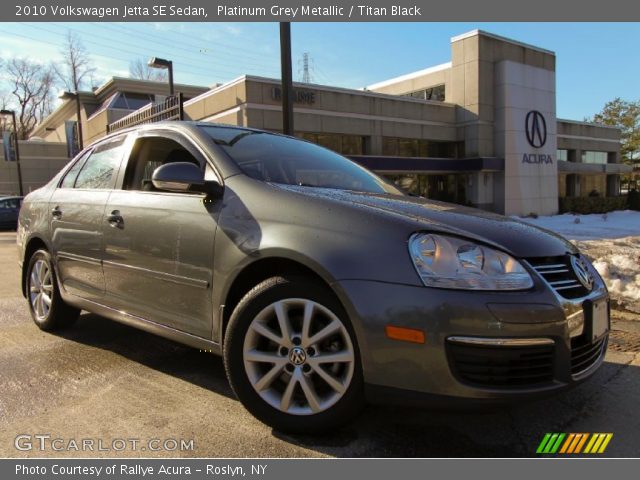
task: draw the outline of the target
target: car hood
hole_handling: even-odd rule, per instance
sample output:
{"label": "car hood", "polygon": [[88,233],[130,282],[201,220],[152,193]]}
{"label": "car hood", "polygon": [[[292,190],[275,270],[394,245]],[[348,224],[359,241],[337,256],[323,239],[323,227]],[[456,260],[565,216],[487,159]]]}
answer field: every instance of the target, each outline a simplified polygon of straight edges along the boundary
{"label": "car hood", "polygon": [[382,216],[399,218],[411,223],[416,230],[430,231],[462,236],[495,246],[515,256],[524,257],[557,256],[577,252],[576,248],[564,238],[554,233],[512,218],[468,207],[430,200],[420,197],[366,193],[314,187],[285,185],[277,184],[277,188],[297,193],[323,201],[335,202],[354,209],[364,209]]}

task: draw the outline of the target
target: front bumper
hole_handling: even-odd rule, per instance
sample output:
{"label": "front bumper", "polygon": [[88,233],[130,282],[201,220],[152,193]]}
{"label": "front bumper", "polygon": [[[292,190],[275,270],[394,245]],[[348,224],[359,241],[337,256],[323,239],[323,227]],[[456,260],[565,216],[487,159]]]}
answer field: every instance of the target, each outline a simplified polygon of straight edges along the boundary
{"label": "front bumper", "polygon": [[[577,325],[568,321],[568,316],[575,320],[577,311],[587,311],[594,302],[608,307],[608,294],[600,279],[585,298],[566,300],[537,280],[532,292],[498,292],[458,291],[357,280],[346,280],[334,285],[343,297],[354,324],[361,356],[368,398],[372,402],[387,402],[394,391],[407,399],[426,398],[454,399],[482,403],[501,403],[539,396],[572,386],[591,376],[603,362],[608,333],[598,338],[597,345],[590,340],[589,312]],[[425,333],[425,344],[409,343],[388,338],[385,334],[385,325],[418,329]]]}

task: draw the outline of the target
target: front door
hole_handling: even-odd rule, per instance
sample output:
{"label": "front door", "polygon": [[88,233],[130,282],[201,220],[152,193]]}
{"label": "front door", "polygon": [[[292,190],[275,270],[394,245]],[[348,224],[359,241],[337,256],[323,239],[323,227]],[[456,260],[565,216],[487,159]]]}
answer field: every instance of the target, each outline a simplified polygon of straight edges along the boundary
{"label": "front door", "polygon": [[104,226],[105,252],[103,264],[106,283],[106,301],[108,305],[135,316],[205,338],[210,338],[213,314],[211,292],[213,272],[214,237],[221,200],[210,202],[200,193],[173,193],[155,190],[151,181],[151,175],[158,166],[173,162],[193,162],[203,168],[210,168],[202,156],[188,140],[174,133],[148,134],[137,139],[127,167],[121,180],[122,188],[114,190],[109,198],[105,212],[112,223]]}
{"label": "front door", "polygon": [[64,177],[51,197],[49,204],[49,212],[51,224],[53,254],[56,262],[59,281],[66,291],[86,299],[97,301],[103,296],[105,286],[101,262],[103,251],[102,225],[105,206],[110,192],[114,185],[123,156],[126,136],[121,136],[101,143],[78,159]]}

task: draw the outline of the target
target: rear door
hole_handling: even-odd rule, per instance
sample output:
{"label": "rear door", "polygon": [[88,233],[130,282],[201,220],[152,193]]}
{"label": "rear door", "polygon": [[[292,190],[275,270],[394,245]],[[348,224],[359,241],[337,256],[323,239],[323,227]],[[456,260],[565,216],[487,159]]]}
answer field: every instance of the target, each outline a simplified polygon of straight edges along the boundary
{"label": "rear door", "polygon": [[70,293],[94,301],[101,300],[105,287],[101,261],[104,250],[103,234],[104,210],[109,194],[114,186],[126,147],[126,134],[99,143],[80,157],[63,178],[51,198],[49,204],[49,213],[51,217],[52,246],[60,283]]}
{"label": "rear door", "polygon": [[156,190],[151,181],[151,175],[158,166],[173,162],[191,162],[206,170],[206,175],[215,175],[201,152],[187,137],[169,130],[156,131],[142,133],[135,141],[126,170],[121,175],[121,187],[114,190],[108,200],[106,214],[117,221],[103,225],[105,244],[104,268],[106,284],[105,304],[122,311],[185,332],[205,338],[211,338],[213,257],[214,238],[221,200],[208,200],[199,192],[174,193]]}

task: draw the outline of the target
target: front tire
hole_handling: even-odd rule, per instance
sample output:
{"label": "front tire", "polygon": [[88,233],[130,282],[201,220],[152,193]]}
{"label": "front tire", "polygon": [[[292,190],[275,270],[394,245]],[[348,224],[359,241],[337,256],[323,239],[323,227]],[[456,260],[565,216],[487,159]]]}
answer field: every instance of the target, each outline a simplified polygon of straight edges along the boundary
{"label": "front tire", "polygon": [[50,331],[66,328],[74,324],[78,318],[80,310],[65,303],[60,294],[50,253],[42,249],[36,251],[31,257],[29,261],[26,279],[26,290],[30,313],[35,323],[41,330]]}
{"label": "front tire", "polygon": [[224,348],[225,368],[232,388],[245,407],[260,420],[278,430],[291,433],[318,433],[336,428],[353,419],[360,411],[364,403],[362,370],[355,334],[342,305],[324,285],[302,277],[275,277],[264,281],[247,293],[233,312],[225,335]]}

